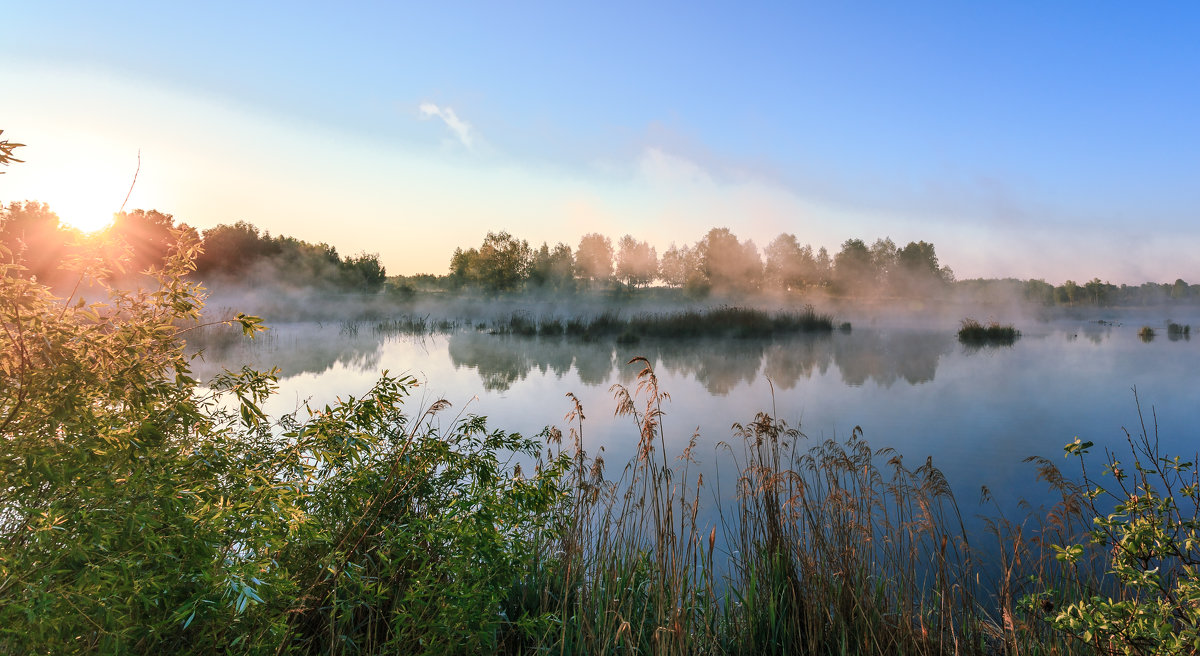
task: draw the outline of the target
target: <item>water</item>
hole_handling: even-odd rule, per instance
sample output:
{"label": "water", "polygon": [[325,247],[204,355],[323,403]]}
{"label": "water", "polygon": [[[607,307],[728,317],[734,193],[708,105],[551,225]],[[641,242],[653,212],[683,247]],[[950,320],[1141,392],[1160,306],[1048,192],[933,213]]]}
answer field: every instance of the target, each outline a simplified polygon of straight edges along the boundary
{"label": "water", "polygon": [[[594,454],[603,445],[608,463],[624,463],[636,447],[638,432],[631,417],[614,417],[613,384],[635,387],[639,366],[626,364],[634,355],[648,357],[671,400],[663,407],[667,449],[675,456],[698,434],[696,456],[706,480],[730,481],[737,467],[721,441],[730,439],[732,422],[749,422],[762,409],[801,429],[813,443],[848,436],[857,425],[874,448],[894,447],[914,469],[929,457],[946,475],[970,524],[974,514],[991,511],[978,505],[981,486],[988,486],[1002,510],[1013,514],[1020,498],[1039,504],[1050,500],[1025,457],[1039,455],[1072,468],[1075,462],[1063,458],[1062,446],[1076,437],[1116,449],[1127,449],[1123,428],[1140,431],[1134,393],[1140,398],[1148,425],[1156,418],[1164,452],[1188,457],[1200,447],[1194,427],[1200,425],[1200,340],[1168,339],[1163,316],[1124,317],[1119,324],[1083,319],[1017,324],[1023,335],[1012,347],[971,348],[957,343],[954,324],[876,321],[856,322],[853,332],[772,340],[643,341],[632,346],[575,339],[489,335],[469,328],[421,337],[377,334],[371,322],[278,324],[259,342],[208,339],[194,370],[200,378],[243,365],[280,368],[280,391],[265,407],[272,415],[293,411],[306,402],[318,406],[368,391],[383,369],[419,378],[410,403],[414,412],[442,397],[454,404],[442,417],[447,422],[460,412],[487,416],[491,427],[533,435],[549,424],[565,429],[564,416],[572,407],[565,393],[574,393],[584,405],[584,448]],[[1147,344],[1136,335],[1142,324],[1155,325],[1159,335]]]}

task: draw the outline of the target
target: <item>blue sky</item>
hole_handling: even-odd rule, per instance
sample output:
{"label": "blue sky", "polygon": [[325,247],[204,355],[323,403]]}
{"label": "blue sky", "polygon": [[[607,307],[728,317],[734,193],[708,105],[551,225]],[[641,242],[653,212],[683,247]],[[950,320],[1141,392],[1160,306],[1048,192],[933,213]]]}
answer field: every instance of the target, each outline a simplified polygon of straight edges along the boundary
{"label": "blue sky", "polygon": [[108,215],[123,199],[141,149],[143,166],[128,207],[155,207],[200,228],[244,218],[271,231],[334,244],[343,252],[379,252],[391,273],[444,272],[454,246],[477,244],[488,230],[505,229],[532,242],[577,242],[585,232],[630,233],[659,247],[694,241],[716,225],[763,245],[782,231],[834,252],[846,238],[932,241],[959,277],[1008,276],[1125,282],[1200,278],[1200,6],[1102,3],[905,3],[659,4],[457,4],[71,3],[39,2],[8,7],[0,50],[0,125],[7,138],[30,144],[0,181],[0,200],[43,199],[62,214]]}

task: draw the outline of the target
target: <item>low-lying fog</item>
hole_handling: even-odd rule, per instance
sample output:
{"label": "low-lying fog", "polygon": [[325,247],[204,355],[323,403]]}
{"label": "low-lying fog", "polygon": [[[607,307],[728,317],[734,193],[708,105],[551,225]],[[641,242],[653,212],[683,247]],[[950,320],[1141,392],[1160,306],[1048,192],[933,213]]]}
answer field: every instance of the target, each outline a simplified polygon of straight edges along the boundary
{"label": "low-lying fog", "polygon": [[[352,298],[274,298],[274,305],[254,307],[251,298],[210,300],[210,308],[229,307],[268,315],[285,310],[295,319],[311,309],[319,320],[270,322],[270,331],[251,342],[232,329],[209,327],[191,334],[189,347],[201,354],[194,364],[195,375],[206,379],[228,366],[279,367],[281,392],[268,407],[275,414],[365,393],[383,370],[417,377],[421,386],[413,394],[413,411],[445,397],[457,411],[485,415],[493,427],[530,434],[563,422],[569,391],[578,396],[586,409],[585,444],[590,451],[603,445],[610,464],[630,455],[638,433],[628,419],[613,419],[612,384],[634,386],[637,367],[626,364],[634,356],[648,357],[671,400],[664,407],[669,450],[682,449],[695,432],[700,434],[699,459],[709,481],[730,475],[731,457],[719,444],[730,437],[730,424],[748,421],[764,409],[802,429],[813,442],[848,435],[858,425],[873,446],[896,448],[913,467],[930,456],[946,473],[967,510],[986,484],[1002,505],[1015,509],[1018,496],[1045,502],[1026,455],[1056,457],[1075,436],[1118,448],[1124,444],[1122,428],[1138,426],[1133,388],[1146,411],[1153,407],[1166,451],[1187,456],[1194,448],[1193,426],[1200,425],[1200,392],[1193,375],[1200,367],[1200,339],[1191,340],[1190,327],[1200,327],[1200,315],[1194,307],[1106,308],[1035,308],[1016,302],[1006,304],[928,303],[818,304],[816,308],[852,325],[849,330],[758,339],[641,339],[626,343],[610,337],[492,335],[489,327],[515,313],[556,318],[618,311],[613,303],[543,300],[396,303],[382,299],[355,305]],[[1022,334],[1011,346],[962,344],[955,333],[965,316],[1013,324]],[[669,311],[652,299],[620,306],[619,314]],[[711,300],[674,304],[671,309],[711,306]],[[1187,334],[1167,331],[1169,321],[1189,327]],[[1143,325],[1154,328],[1154,338],[1138,335]]]}

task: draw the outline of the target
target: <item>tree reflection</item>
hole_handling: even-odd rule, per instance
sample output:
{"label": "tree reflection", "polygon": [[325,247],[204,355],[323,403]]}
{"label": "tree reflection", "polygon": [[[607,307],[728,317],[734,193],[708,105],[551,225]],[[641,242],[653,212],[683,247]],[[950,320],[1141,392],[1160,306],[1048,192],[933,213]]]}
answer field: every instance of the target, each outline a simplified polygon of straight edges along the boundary
{"label": "tree reflection", "polygon": [[282,378],[308,373],[319,374],[339,365],[355,370],[378,369],[380,364],[382,337],[367,331],[350,330],[334,324],[305,323],[301,324],[278,324],[253,339],[243,336],[240,331],[224,326],[211,326],[191,331],[185,335],[188,352],[200,355],[191,364],[193,376],[202,381],[209,380],[226,369],[239,369],[243,366],[264,370],[277,367]]}
{"label": "tree reflection", "polygon": [[861,386],[869,380],[888,388],[901,378],[912,386],[934,380],[939,359],[952,351],[955,342],[953,336],[942,333],[922,331],[902,331],[898,332],[856,331],[852,339],[834,340],[834,358],[844,380],[848,385]]}
{"label": "tree reflection", "polygon": [[652,350],[661,369],[673,374],[692,377],[702,384],[711,395],[725,396],[740,384],[752,382],[757,379],[765,349],[770,344],[768,340],[707,340],[667,342],[662,343]]}
{"label": "tree reflection", "polygon": [[781,343],[772,344],[766,349],[763,373],[767,376],[781,389],[792,389],[802,379],[809,379],[815,374],[825,374],[834,359],[833,340],[828,336],[812,336],[802,339],[796,339]]}
{"label": "tree reflection", "polygon": [[[619,366],[634,356],[646,356],[662,374],[695,379],[712,395],[724,396],[767,375],[779,389],[792,389],[803,381],[836,368],[845,384],[859,386],[871,381],[888,388],[899,380],[914,385],[933,380],[940,358],[954,349],[954,336],[937,332],[857,330],[851,334],[807,335],[773,339],[644,340],[634,344],[618,344],[607,340],[589,341],[573,337],[495,335],[468,329],[451,333],[447,339],[448,354],[453,367],[475,369],[487,391],[505,392],[535,371],[561,378],[574,371],[583,385],[604,386],[616,381],[631,383],[635,370]],[[386,337],[373,331],[347,330],[346,326],[311,324],[278,324],[266,335],[250,342],[233,331],[204,329],[189,335],[189,348],[204,352],[193,364],[194,375],[205,381],[227,367],[279,367],[284,377],[307,373],[318,374],[339,365],[354,369],[379,369]]]}
{"label": "tree reflection", "polygon": [[696,379],[711,395],[722,396],[765,375],[771,378],[780,389],[792,389],[802,380],[825,374],[835,366],[846,384],[858,386],[870,381],[886,387],[902,381],[912,385],[933,381],[940,358],[953,350],[954,341],[951,335],[919,331],[897,332],[857,331],[851,335],[803,335],[785,339],[765,340],[743,339],[668,341],[644,341],[628,345],[614,345],[605,341],[591,342],[569,337],[525,337],[466,332],[453,334],[448,342],[453,365],[476,369],[488,390],[504,391],[536,369],[561,377],[573,368],[583,385],[601,386],[615,381],[630,384],[636,372],[620,365],[637,354],[651,359],[660,373]]}
{"label": "tree reflection", "polygon": [[452,333],[448,341],[448,353],[455,368],[472,368],[478,372],[486,389],[494,391],[507,391],[514,384],[525,379],[535,368],[543,373],[550,372],[560,378],[574,368],[584,384],[600,385],[609,381],[613,366],[613,350],[610,345],[556,337],[526,337],[507,335],[495,335],[474,331]]}

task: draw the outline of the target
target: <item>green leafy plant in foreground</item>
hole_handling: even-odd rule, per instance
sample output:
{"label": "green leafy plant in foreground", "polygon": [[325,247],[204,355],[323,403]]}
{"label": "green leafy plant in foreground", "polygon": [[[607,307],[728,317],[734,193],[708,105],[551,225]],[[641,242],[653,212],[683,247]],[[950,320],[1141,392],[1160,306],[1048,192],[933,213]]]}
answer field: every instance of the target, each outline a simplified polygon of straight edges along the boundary
{"label": "green leafy plant in foreground", "polygon": [[[537,465],[538,440],[486,429],[482,419],[467,417],[439,425],[444,401],[412,416],[402,406],[414,379],[384,376],[366,395],[271,421],[259,407],[274,389],[274,374],[248,370],[224,374],[204,387],[191,377],[182,339],[199,318],[200,290],[187,280],[196,246],[182,237],[180,245],[139,291],[105,290],[107,300],[95,303],[56,298],[6,252],[0,253],[0,591],[0,652],[7,653],[446,653],[496,650],[510,626],[497,612],[513,579],[529,569],[530,542],[543,530],[537,520],[562,499],[556,484],[566,460]],[[230,321],[252,334],[261,328],[256,318],[241,315]],[[510,460],[516,453],[533,465],[525,475]],[[104,273],[80,263],[83,275],[101,280]]]}
{"label": "green leafy plant in foreground", "polygon": [[[1084,642],[1101,653],[1120,654],[1192,654],[1200,652],[1200,526],[1200,482],[1194,462],[1161,454],[1156,425],[1148,432],[1144,420],[1136,436],[1125,431],[1130,453],[1127,462],[1106,449],[1101,475],[1112,478],[1105,485],[1088,473],[1086,457],[1095,444],[1077,439],[1065,447],[1067,455],[1079,458],[1087,508],[1094,518],[1089,544],[1077,543],[1057,546],[1058,558],[1071,566],[1084,567],[1084,552],[1098,546],[1106,556],[1107,576],[1087,597],[1070,601],[1048,619],[1053,627]],[[1045,593],[1026,598],[1026,606],[1034,606],[1047,597]]]}

